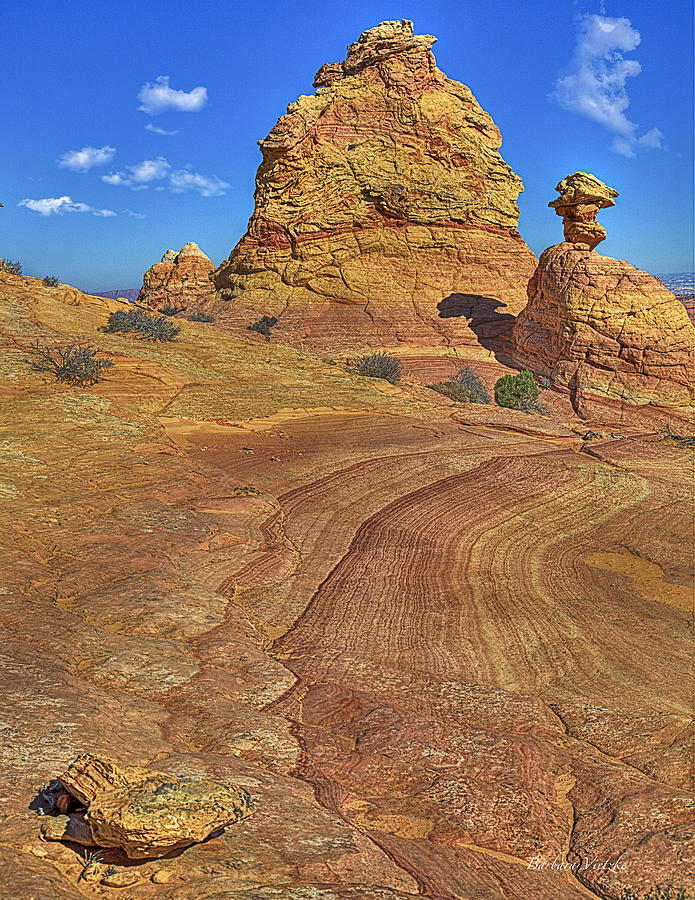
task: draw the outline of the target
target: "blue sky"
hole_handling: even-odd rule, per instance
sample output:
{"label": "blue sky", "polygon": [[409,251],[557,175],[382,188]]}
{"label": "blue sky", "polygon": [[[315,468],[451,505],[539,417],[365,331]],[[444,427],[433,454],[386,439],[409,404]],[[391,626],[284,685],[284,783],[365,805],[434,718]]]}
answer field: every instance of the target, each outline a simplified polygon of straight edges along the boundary
{"label": "blue sky", "polygon": [[561,221],[547,207],[559,179],[579,169],[593,173],[620,192],[616,207],[600,214],[609,236],[599,251],[657,273],[693,269],[693,26],[690,0],[673,0],[660,8],[645,0],[607,0],[588,5],[562,0],[438,0],[352,0],[348,5],[304,0],[257,4],[229,2],[62,2],[15,2],[3,11],[4,46],[0,63],[4,93],[0,203],[0,257],[21,260],[28,275],[53,274],[88,291],[138,287],[144,271],[168,249],[194,239],[216,264],[230,253],[252,213],[254,176],[261,157],[257,145],[298,95],[311,92],[314,73],[324,63],[344,59],[346,45],[381,20],[411,18],[418,33],[434,33],[437,64],[448,76],[467,84],[503,132],[502,155],[523,179],[526,189],[520,198],[522,235],[537,254],[562,238]]}

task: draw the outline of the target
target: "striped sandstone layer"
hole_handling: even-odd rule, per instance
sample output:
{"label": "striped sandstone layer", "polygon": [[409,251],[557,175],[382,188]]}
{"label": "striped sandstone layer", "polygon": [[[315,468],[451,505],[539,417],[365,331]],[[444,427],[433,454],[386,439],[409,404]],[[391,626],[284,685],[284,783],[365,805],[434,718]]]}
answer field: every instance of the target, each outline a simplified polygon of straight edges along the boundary
{"label": "striped sandstone layer", "polygon": [[203,253],[195,242],[188,242],[177,252],[171,249],[167,250],[159,263],[153,264],[143,276],[143,285],[138,296],[138,302],[157,308],[165,306],[173,306],[185,309],[197,307],[202,297],[211,291],[211,276],[214,266],[211,260]]}

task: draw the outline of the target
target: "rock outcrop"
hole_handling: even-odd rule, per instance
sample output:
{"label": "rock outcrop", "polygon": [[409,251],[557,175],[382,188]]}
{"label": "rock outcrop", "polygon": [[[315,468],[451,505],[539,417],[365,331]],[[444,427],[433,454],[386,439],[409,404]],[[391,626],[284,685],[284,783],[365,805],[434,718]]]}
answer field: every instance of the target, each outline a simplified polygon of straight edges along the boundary
{"label": "rock outcrop", "polygon": [[606,236],[606,229],[595,220],[598,210],[616,205],[614,198],[619,196],[618,192],[606,185],[593,175],[582,172],[577,172],[561,181],[556,187],[561,196],[547,205],[555,210],[556,214],[563,218],[564,233],[565,241],[572,243],[586,243],[592,251]]}
{"label": "rock outcrop", "polygon": [[138,296],[138,302],[157,308],[169,305],[184,308],[197,305],[201,297],[210,292],[212,288],[211,275],[214,269],[212,261],[203,253],[195,242],[188,242],[177,252],[171,249],[167,250],[159,263],[153,264],[143,276],[143,285]]}
{"label": "rock outcrop", "polygon": [[278,317],[281,338],[327,348],[393,344],[476,343],[467,307],[482,300],[488,309],[487,318],[503,323],[496,307],[515,313],[524,305],[524,289],[537,261],[518,233],[517,198],[524,185],[499,154],[500,131],[466,86],[450,79],[437,68],[431,49],[435,37],[414,34],[411,21],[385,22],[363,33],[343,62],[323,66],[316,75],[314,96],[301,96],[260,144],[263,159],[256,178],[255,207],[247,232],[213,276],[218,295],[245,325],[266,313]]}
{"label": "rock outcrop", "polygon": [[[151,344],[97,331],[123,303],[83,295],[74,307],[34,279],[0,274],[0,378],[3,464],[0,528],[3,741],[0,896],[17,900],[81,900],[108,894],[145,900],[300,900],[413,900],[418,896],[499,900],[586,900],[588,893],[609,900],[692,879],[692,560],[691,453],[654,433],[655,410],[634,408],[635,426],[578,420],[566,395],[546,390],[542,401],[560,411],[550,418],[484,405],[457,406],[405,378],[399,386],[355,375],[289,347],[210,329],[204,340],[196,327],[179,342]],[[39,831],[64,802],[52,779],[87,749],[99,754],[101,773],[82,762],[71,783],[100,789],[114,777],[104,758],[150,763],[164,783],[190,776],[248,788],[257,811],[209,840],[163,857],[128,863],[117,848],[106,849],[81,881],[83,848],[39,838]],[[50,382],[26,361],[32,341],[92,343],[96,336],[118,375],[86,389]],[[662,412],[674,435],[695,433],[683,408]],[[479,368],[488,389],[505,370],[490,358]],[[134,889],[114,886],[130,873],[141,879]],[[446,355],[422,352],[421,357],[443,367]]]}
{"label": "rock outcrop", "polygon": [[591,401],[638,405],[687,406],[693,402],[695,333],[683,304],[657,278],[629,264],[596,254],[592,249],[606,234],[594,219],[597,209],[612,205],[617,193],[586,173],[576,173],[557,185],[562,197],[548,204],[564,217],[565,236],[574,238],[546,249],[528,286],[528,304],[515,321],[512,338],[514,362],[553,379],[555,385],[569,390],[576,412],[586,412]]}
{"label": "rock outcrop", "polygon": [[[85,816],[95,845],[102,847],[120,847],[129,858],[138,859],[157,857],[204,840],[214,831],[242,819],[251,813],[249,795],[244,788],[220,784],[206,779],[174,776],[135,766],[121,767],[110,759],[84,754],[74,761],[60,780],[71,795],[88,806]],[[74,834],[80,834],[80,843],[87,844],[87,840],[71,818],[59,817],[64,839],[77,840]]]}

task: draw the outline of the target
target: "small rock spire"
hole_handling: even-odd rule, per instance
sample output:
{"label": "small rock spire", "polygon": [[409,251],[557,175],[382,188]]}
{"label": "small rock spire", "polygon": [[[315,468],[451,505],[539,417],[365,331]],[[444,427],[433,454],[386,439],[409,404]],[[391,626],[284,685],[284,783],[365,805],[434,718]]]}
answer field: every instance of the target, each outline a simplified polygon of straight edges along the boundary
{"label": "small rock spire", "polygon": [[596,215],[600,209],[615,206],[614,198],[619,196],[618,192],[609,187],[593,175],[582,172],[577,172],[560,181],[555,190],[560,193],[560,197],[550,202],[548,206],[555,209],[557,215],[563,218],[565,242],[587,244],[592,251],[608,235],[601,224],[596,221]]}

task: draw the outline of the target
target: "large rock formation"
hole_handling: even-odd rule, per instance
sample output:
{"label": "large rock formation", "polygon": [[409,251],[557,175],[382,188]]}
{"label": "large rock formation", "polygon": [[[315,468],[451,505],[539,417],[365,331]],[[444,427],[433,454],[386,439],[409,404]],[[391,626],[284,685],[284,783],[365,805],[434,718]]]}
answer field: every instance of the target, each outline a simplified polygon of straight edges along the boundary
{"label": "large rock formation", "polygon": [[593,218],[600,207],[612,205],[617,193],[586,173],[576,173],[557,185],[563,196],[550,204],[565,219],[565,236],[576,238],[546,249],[528,286],[528,305],[518,316],[513,329],[513,361],[552,378],[557,386],[568,388],[576,410],[586,412],[591,401],[641,405],[686,406],[693,401],[695,334],[683,304],[657,278],[624,262],[602,256],[591,250],[606,234]]}
{"label": "large rock formation", "polygon": [[[335,347],[402,342],[423,344],[476,342],[476,335],[467,325],[472,318],[483,328],[491,322],[504,323],[496,309],[506,304],[510,313],[523,307],[525,286],[537,261],[519,235],[517,198],[523,183],[499,155],[501,133],[467,87],[439,72],[430,49],[436,38],[414,34],[411,21],[386,22],[366,32],[349,48],[346,61],[323,66],[315,78],[316,95],[299,97],[260,145],[264,157],[256,178],[255,209],[245,235],[213,276],[218,294],[246,324],[264,313],[279,317],[278,333],[291,340],[307,340],[315,346]],[[483,300],[484,311],[476,314],[469,308]]]}
{"label": "large rock formation", "polygon": [[138,295],[138,302],[158,308],[169,305],[185,308],[197,304],[201,297],[212,290],[211,274],[215,268],[211,260],[203,253],[195,242],[188,242],[177,252],[171,249],[167,250],[159,263],[155,263],[143,275],[143,286]]}

